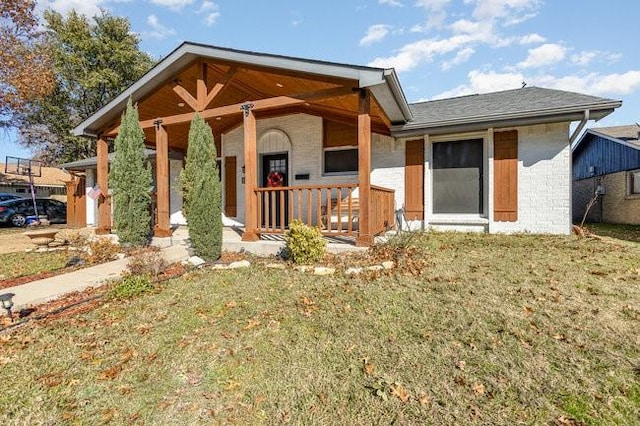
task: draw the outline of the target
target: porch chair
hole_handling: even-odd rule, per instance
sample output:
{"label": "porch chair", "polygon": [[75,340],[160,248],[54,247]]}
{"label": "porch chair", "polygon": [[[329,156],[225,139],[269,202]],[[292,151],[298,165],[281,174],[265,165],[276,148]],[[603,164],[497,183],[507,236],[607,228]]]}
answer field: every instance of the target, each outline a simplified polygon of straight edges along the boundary
{"label": "porch chair", "polygon": [[349,217],[349,196],[348,194],[340,199],[336,198],[331,198],[331,210],[328,212],[328,202],[321,206],[321,211],[322,229],[330,231],[345,231],[349,229],[349,221],[351,220],[351,228],[354,232],[358,230],[359,202],[358,198],[352,196],[351,201],[351,219]]}

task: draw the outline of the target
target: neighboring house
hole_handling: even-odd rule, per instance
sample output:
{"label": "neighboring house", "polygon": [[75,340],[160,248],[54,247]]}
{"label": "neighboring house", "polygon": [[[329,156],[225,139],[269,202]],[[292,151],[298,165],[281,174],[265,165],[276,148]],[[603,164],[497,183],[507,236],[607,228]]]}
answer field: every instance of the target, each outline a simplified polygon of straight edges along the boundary
{"label": "neighboring house", "polygon": [[[41,176],[33,176],[35,195],[40,198],[51,198],[66,202],[66,190],[65,183],[71,179],[70,175],[59,168],[51,167],[41,167]],[[15,194],[24,197],[31,197],[29,177],[25,175],[17,175],[5,173],[5,164],[0,162],[0,192]]]}
{"label": "neighboring house", "polygon": [[[189,125],[196,111],[211,124],[221,165],[224,214],[244,227],[243,240],[254,241],[264,234],[283,232],[292,218],[321,227],[325,234],[354,236],[358,245],[371,245],[373,236],[395,225],[394,209],[404,208],[405,226],[501,232],[569,233],[571,228],[571,205],[570,122],[603,118],[621,105],[621,101],[537,87],[408,104],[394,69],[382,69],[235,50],[184,42],[129,88],[74,129],[75,134],[97,138],[96,182],[104,193],[108,185],[108,147],[118,132],[119,120],[129,97],[138,104],[140,119],[148,147],[156,149],[156,185],[157,199],[155,235],[171,235],[171,218],[180,202],[172,195],[180,165],[169,162],[170,152],[186,153]],[[111,224],[109,198],[98,199],[98,232],[108,232]],[[284,181],[270,188],[269,172],[280,172]]]}
{"label": "neighboring house", "polygon": [[572,149],[573,160],[573,217],[575,221],[582,221],[587,205],[597,191],[599,195],[596,202],[590,210],[586,221],[640,225],[640,125],[635,125],[594,128],[586,131]]}

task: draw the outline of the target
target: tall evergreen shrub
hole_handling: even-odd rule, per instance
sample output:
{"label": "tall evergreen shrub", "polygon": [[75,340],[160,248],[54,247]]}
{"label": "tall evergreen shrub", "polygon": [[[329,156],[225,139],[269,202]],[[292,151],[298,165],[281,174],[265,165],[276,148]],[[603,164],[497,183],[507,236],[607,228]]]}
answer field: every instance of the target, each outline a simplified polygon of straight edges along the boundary
{"label": "tall evergreen shrub", "polygon": [[152,178],[151,169],[144,164],[144,134],[139,124],[137,107],[133,106],[130,98],[121,121],[120,131],[115,140],[115,151],[109,174],[109,185],[113,193],[112,197],[114,208],[114,225],[121,244],[137,246],[145,245],[149,239],[151,218],[149,209],[151,196],[150,191],[152,184]]}
{"label": "tall evergreen shrub", "polygon": [[208,261],[219,259],[221,253],[222,243],[221,194],[221,187],[216,160],[217,154],[211,128],[197,113],[191,123],[188,140],[188,146],[185,169],[181,172],[181,183],[183,194],[183,212],[187,220],[192,247],[197,255]]}

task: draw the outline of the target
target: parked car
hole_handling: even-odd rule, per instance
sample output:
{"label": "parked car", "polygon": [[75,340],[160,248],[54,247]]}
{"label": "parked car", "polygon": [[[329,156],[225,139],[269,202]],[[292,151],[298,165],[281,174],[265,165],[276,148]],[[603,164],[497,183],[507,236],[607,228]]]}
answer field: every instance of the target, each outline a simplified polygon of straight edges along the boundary
{"label": "parked car", "polygon": [[[21,227],[26,225],[27,220],[27,216],[35,215],[33,203],[32,199],[22,198],[0,202],[0,224],[6,224]],[[52,223],[66,223],[66,204],[57,200],[49,199],[36,199],[36,205],[38,210],[38,214],[47,216],[48,220]]]}
{"label": "parked car", "polygon": [[24,198],[20,196],[15,194],[9,193],[0,193],[0,202],[1,202],[9,200]]}

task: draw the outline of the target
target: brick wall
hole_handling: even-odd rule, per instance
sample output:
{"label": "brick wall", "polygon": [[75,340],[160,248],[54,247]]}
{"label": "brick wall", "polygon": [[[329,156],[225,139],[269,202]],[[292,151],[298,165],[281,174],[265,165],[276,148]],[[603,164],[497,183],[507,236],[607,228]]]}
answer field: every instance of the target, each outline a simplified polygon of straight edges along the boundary
{"label": "brick wall", "polygon": [[[569,123],[559,123],[518,127],[518,166],[518,220],[514,222],[490,222],[490,232],[522,232],[568,234],[571,230],[571,156],[569,142]],[[490,158],[489,179],[490,187],[493,183],[492,159]],[[491,197],[488,204],[493,208]],[[493,129],[499,131],[512,129]]]}

